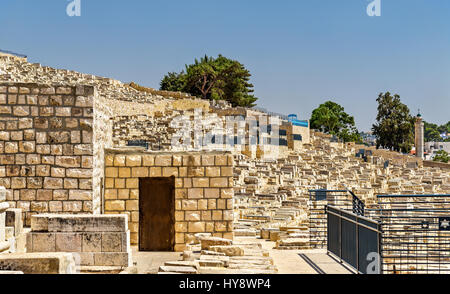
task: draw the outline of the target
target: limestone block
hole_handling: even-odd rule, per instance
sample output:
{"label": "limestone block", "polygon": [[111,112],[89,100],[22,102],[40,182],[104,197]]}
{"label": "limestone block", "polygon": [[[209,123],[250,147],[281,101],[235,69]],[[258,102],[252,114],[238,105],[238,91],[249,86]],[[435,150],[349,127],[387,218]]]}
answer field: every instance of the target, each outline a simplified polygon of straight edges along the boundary
{"label": "limestone block", "polygon": [[201,245],[201,249],[204,250],[209,250],[211,246],[215,246],[232,245],[232,241],[228,239],[226,239],[215,237],[203,237],[201,238],[200,239]]}
{"label": "limestone block", "polygon": [[205,172],[206,170],[206,176],[209,177],[220,177],[220,173],[221,169],[220,167],[206,167]]}
{"label": "limestone block", "polygon": [[55,234],[56,242],[56,251],[59,252],[81,252],[82,250],[82,237],[80,233],[57,233]]}
{"label": "limestone block", "polygon": [[56,252],[56,244],[55,239],[56,241],[55,235],[54,233],[40,232],[29,232],[27,235],[27,242],[26,244],[27,252]]}
{"label": "limestone block", "polygon": [[20,271],[26,274],[72,274],[76,273],[76,266],[74,256],[69,253],[22,253],[4,254],[0,255],[0,270],[7,269],[5,270]]}
{"label": "limestone block", "polygon": [[83,266],[95,266],[94,255],[94,253],[92,252],[79,252],[81,253],[77,253],[80,259],[80,265]]}
{"label": "limestone block", "polygon": [[227,155],[216,155],[215,162],[216,165],[219,166],[224,166],[228,165],[228,159]]}
{"label": "limestone block", "polygon": [[192,188],[188,189],[188,198],[191,199],[196,199],[203,198],[203,189],[199,188]]}
{"label": "limestone block", "polygon": [[182,203],[182,210],[196,210],[198,206],[198,204],[197,200],[182,200],[181,205]]}
{"label": "limestone block", "polygon": [[220,190],[215,188],[208,188],[206,189],[205,190],[205,198],[219,198],[220,196]]}
{"label": "limestone block", "polygon": [[157,155],[155,158],[155,165],[158,166],[171,166],[172,164],[172,156],[170,155]]}
{"label": "limestone block", "polygon": [[124,211],[125,209],[125,201],[121,200],[114,200],[110,201],[105,201],[105,210],[110,211]]}
{"label": "limestone block", "polygon": [[153,166],[155,161],[155,156],[151,155],[144,155],[142,156],[143,164],[141,164],[145,167]]}
{"label": "limestone block", "polygon": [[122,266],[127,267],[132,266],[132,262],[131,255],[130,253],[118,252],[103,252],[99,253],[93,253],[94,255],[94,265],[97,266]]}
{"label": "limestone block", "polygon": [[193,177],[192,182],[194,188],[201,187],[209,187],[209,178],[194,178]]}
{"label": "limestone block", "polygon": [[107,233],[102,233],[102,240],[101,244],[102,248],[101,252],[122,252],[122,238],[126,238],[125,233],[119,233],[105,232]]}
{"label": "limestone block", "polygon": [[195,268],[191,266],[160,266],[159,268],[159,272],[162,273],[170,273],[189,274],[196,274],[197,272],[196,268]]}
{"label": "limestone block", "polygon": [[[31,216],[32,223],[37,221],[41,224],[47,222],[47,231],[50,232],[126,232],[128,229],[128,216],[125,214],[115,215],[111,214],[105,215],[96,215],[80,214],[76,215],[62,214],[41,214]],[[43,231],[44,226],[39,228],[39,231]],[[34,228],[32,224],[32,232]]]}
{"label": "limestone block", "polygon": [[144,177],[148,177],[149,173],[149,169],[146,167],[136,167],[132,168],[132,174],[131,172],[132,177],[137,177],[135,178]]}
{"label": "limestone block", "polygon": [[[83,233],[82,236],[82,251],[85,252],[101,252],[102,250],[102,233]],[[93,254],[92,256],[92,261],[93,259]]]}
{"label": "limestone block", "polygon": [[131,167],[137,167],[141,166],[142,161],[142,157],[139,155],[127,155],[126,158],[126,166]]}
{"label": "limestone block", "polygon": [[169,177],[173,176],[178,177],[178,168],[176,167],[163,167],[162,172],[162,176],[165,177]]}
{"label": "limestone block", "polygon": [[188,225],[188,230],[190,233],[194,233],[205,232],[205,223],[203,222],[189,222]]}
{"label": "limestone block", "polygon": [[210,186],[214,188],[223,187],[228,187],[228,178],[224,177],[219,177],[221,178],[211,178],[210,182]]}
{"label": "limestone block", "polygon": [[213,155],[202,155],[202,165],[205,166],[214,166],[215,162],[215,156]]}
{"label": "limestone block", "polygon": [[183,218],[187,221],[200,221],[201,219],[201,215],[199,211],[186,211],[185,214],[185,218]]}
{"label": "limestone block", "polygon": [[23,227],[22,214],[22,210],[19,208],[9,208],[6,212],[6,226],[13,227],[14,229],[14,236],[18,236],[22,231]]}

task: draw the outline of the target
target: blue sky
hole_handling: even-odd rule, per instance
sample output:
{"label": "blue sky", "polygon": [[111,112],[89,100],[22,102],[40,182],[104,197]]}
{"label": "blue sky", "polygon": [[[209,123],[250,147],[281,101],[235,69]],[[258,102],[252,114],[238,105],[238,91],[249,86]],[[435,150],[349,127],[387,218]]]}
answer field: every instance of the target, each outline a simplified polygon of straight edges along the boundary
{"label": "blue sky", "polygon": [[31,62],[119,79],[125,82],[134,81],[157,89],[161,76],[170,71],[178,71],[197,57],[205,55],[215,56],[221,54],[240,61],[250,70],[260,106],[285,114],[296,113],[303,119],[309,118],[311,111],[321,103],[332,100],[343,105],[348,113],[354,116],[359,129],[367,131],[375,121],[378,93],[387,91],[398,93],[415,115],[420,107],[425,120],[440,124],[450,121],[450,0],[382,0],[381,17],[370,17],[365,13],[370,0],[229,0],[225,1],[209,0],[81,0],[81,16],[71,18],[65,13],[69,0],[0,0],[0,48],[28,55]]}

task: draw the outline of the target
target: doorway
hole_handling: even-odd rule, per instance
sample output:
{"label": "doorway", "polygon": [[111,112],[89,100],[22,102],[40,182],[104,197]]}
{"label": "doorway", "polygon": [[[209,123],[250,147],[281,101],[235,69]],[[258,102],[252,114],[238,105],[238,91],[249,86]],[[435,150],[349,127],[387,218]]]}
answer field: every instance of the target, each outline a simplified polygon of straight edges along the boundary
{"label": "doorway", "polygon": [[175,242],[175,216],[174,218],[175,210],[174,204],[175,192],[175,177],[167,178],[139,178],[139,251],[173,251]]}

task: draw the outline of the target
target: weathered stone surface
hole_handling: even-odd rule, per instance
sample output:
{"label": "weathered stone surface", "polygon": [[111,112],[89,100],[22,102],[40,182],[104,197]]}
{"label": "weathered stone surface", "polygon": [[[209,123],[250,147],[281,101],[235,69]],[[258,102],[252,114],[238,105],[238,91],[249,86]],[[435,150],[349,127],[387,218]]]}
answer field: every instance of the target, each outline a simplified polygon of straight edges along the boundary
{"label": "weathered stone surface", "polygon": [[227,256],[244,256],[244,248],[241,247],[236,245],[231,245],[233,246],[209,246],[209,250],[217,252],[223,253]]}
{"label": "weathered stone surface", "polygon": [[196,268],[195,268],[191,266],[160,266],[159,271],[160,272],[170,272],[184,274],[196,274],[197,272]]}
{"label": "weathered stone surface", "polygon": [[[31,216],[32,223],[32,231],[44,231],[46,228],[48,232],[126,232],[128,229],[128,219],[127,215],[69,215],[47,214],[41,214]],[[48,227],[44,227],[46,223]]]}
{"label": "weathered stone surface", "polygon": [[57,253],[54,252],[50,253],[22,253],[4,254],[0,254],[0,270],[5,270],[20,271],[26,274],[72,274],[76,273],[75,261],[73,255],[69,253]]}
{"label": "weathered stone surface", "polygon": [[204,250],[210,250],[210,247],[213,246],[232,245],[232,241],[228,239],[221,238],[215,237],[202,237],[204,238],[200,238],[201,245],[201,249]]}

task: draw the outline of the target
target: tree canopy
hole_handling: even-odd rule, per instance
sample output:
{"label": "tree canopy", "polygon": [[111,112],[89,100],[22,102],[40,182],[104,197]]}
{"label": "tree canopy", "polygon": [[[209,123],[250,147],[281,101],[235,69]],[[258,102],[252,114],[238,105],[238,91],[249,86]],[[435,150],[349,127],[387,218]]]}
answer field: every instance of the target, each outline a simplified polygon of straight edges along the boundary
{"label": "tree canopy", "polygon": [[437,124],[429,123],[424,121],[424,128],[425,142],[435,142],[450,141],[450,139],[443,140],[443,139],[440,135],[443,133],[448,134],[446,133],[450,133],[450,121],[445,124],[438,126]]}
{"label": "tree canopy", "polygon": [[184,70],[179,73],[170,72],[161,80],[160,85],[161,90],[185,92],[204,99],[229,101],[234,106],[241,106],[250,107],[254,106],[257,99],[253,94],[253,85],[249,82],[251,75],[249,71],[243,65],[237,61],[229,59],[221,55],[216,58],[206,56],[198,60],[196,58],[194,64],[186,65]]}
{"label": "tree canopy", "polygon": [[378,113],[376,119],[377,122],[373,125],[372,130],[377,139],[377,148],[381,147],[396,151],[400,151],[408,154],[411,151],[414,140],[414,117],[411,116],[409,108],[400,101],[400,96],[396,94],[393,96],[388,92],[384,93],[380,93],[377,99],[378,105]]}
{"label": "tree canopy", "polygon": [[354,117],[347,114],[342,106],[336,103],[331,101],[327,101],[314,110],[313,110],[310,122],[311,128],[320,130],[325,133],[335,135],[341,139],[346,142],[361,142],[362,140],[360,135],[355,125]]}

